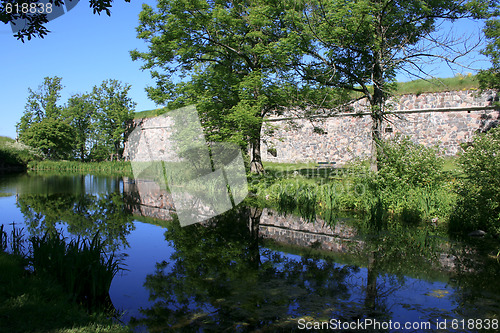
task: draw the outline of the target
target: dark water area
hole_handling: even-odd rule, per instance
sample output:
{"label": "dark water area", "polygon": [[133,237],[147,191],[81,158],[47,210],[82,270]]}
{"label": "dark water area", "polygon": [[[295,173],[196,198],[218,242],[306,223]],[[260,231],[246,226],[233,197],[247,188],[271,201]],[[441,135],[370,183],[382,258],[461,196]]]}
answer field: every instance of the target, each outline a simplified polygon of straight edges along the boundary
{"label": "dark water area", "polygon": [[342,328],[346,331],[443,332],[473,332],[487,329],[497,331],[500,311],[500,262],[488,255],[492,249],[480,245],[455,242],[422,229],[402,229],[395,232],[366,233],[355,218],[338,217],[333,228],[319,219],[313,224],[298,216],[280,214],[274,210],[241,205],[226,213],[204,222],[184,227],[180,226],[168,195],[153,185],[125,178],[86,175],[24,174],[10,175],[2,174],[0,178],[0,223],[7,228],[23,228],[26,235],[40,235],[47,231],[62,230],[66,237],[92,237],[96,232],[106,243],[109,251],[115,251],[122,259],[123,270],[114,278],[110,291],[111,301],[116,309],[123,312],[122,321],[129,323],[139,332],[223,332],[282,332]]}

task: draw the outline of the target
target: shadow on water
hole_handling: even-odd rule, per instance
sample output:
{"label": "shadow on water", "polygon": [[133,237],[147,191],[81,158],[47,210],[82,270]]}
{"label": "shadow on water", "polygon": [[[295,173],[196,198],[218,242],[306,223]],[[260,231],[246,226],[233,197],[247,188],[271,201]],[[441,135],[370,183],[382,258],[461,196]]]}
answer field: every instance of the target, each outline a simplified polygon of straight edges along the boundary
{"label": "shadow on water", "polygon": [[[21,213],[27,231],[34,236],[62,229],[74,236],[88,237],[98,232],[108,247],[133,256],[136,250],[127,243],[136,230],[137,220],[167,228],[156,230],[164,234],[163,245],[169,247],[168,253],[155,253],[155,267],[149,270],[143,265],[126,268],[145,270],[133,287],[148,294],[149,302],[133,314],[130,324],[139,330],[195,332],[230,331],[283,331],[300,330],[302,322],[333,323],[372,319],[382,322],[395,321],[427,322],[435,326],[445,319],[465,320],[482,318],[497,319],[500,312],[499,261],[490,257],[484,240],[475,245],[448,241],[431,227],[386,223],[376,205],[369,217],[348,218],[335,211],[319,212],[305,202],[300,210],[288,205],[285,196],[280,214],[272,210],[241,206],[208,221],[181,228],[175,216],[169,194],[154,185],[121,178],[73,175],[69,176],[20,176],[14,179],[0,179],[0,192],[15,193],[14,207]],[[301,216],[287,214],[287,207]],[[151,239],[143,238],[140,243],[148,243]],[[121,304],[114,304],[117,308],[125,310]],[[4,202],[9,198],[0,198],[0,205]]]}
{"label": "shadow on water", "polygon": [[[208,222],[182,228],[174,221],[164,237],[175,249],[174,255],[156,265],[156,272],[147,276],[145,285],[154,304],[149,308],[140,310],[144,317],[131,320],[132,325],[144,325],[151,331],[253,331],[257,330],[270,332],[298,330],[299,320],[316,321],[327,321],[331,318],[342,320],[353,320],[364,317],[367,312],[363,304],[352,304],[351,281],[352,273],[360,271],[356,266],[339,265],[331,258],[319,256],[311,251],[300,256],[292,256],[261,246],[262,238],[258,235],[262,209],[241,207]],[[390,318],[386,310],[378,307],[379,312],[375,314],[378,318]]]}

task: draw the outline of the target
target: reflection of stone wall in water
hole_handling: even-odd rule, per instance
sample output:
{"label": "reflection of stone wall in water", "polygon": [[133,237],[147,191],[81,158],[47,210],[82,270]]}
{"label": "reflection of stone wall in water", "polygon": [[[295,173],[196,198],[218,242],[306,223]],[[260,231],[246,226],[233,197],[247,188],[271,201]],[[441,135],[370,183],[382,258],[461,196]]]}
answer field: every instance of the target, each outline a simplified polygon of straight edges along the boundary
{"label": "reflection of stone wall in water", "polygon": [[159,184],[153,181],[143,180],[138,179],[134,180],[128,179],[124,179],[124,195],[125,195],[130,209],[134,215],[156,218],[167,221],[173,220],[172,219],[171,213],[174,212],[174,207],[172,198],[170,193],[164,189],[161,189]]}
{"label": "reflection of stone wall in water", "polygon": [[259,235],[265,238],[270,238],[280,243],[304,247],[308,247],[316,245],[321,249],[336,252],[348,252],[353,250],[353,246],[358,246],[362,243],[353,239],[356,233],[354,229],[339,221],[333,229],[327,225],[324,221],[318,220],[313,224],[302,218],[294,216],[283,216],[272,210],[268,209],[263,209],[260,221],[259,230]]}

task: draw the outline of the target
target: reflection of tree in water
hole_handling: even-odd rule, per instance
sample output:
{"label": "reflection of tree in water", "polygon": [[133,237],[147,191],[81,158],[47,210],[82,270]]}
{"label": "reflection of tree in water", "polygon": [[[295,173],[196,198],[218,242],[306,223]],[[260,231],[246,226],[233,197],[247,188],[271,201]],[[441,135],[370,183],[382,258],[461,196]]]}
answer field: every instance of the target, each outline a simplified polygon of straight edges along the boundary
{"label": "reflection of tree in water", "polygon": [[126,237],[133,229],[132,216],[126,208],[121,193],[114,192],[98,195],[84,193],[78,194],[68,194],[70,193],[44,195],[40,194],[18,194],[17,204],[24,216],[28,231],[31,235],[41,235],[46,232],[53,233],[58,229],[58,223],[63,223],[67,225],[67,231],[74,236],[93,237],[98,231],[102,240],[114,251],[120,244],[127,245]]}
{"label": "reflection of tree in water", "polygon": [[[150,299],[156,302],[151,308],[141,310],[144,318],[132,320],[132,324],[146,325],[150,331],[253,331],[259,329],[266,331],[287,331],[298,329],[297,321],[301,318],[327,321],[333,318],[352,320],[356,315],[363,316],[362,311],[344,311],[351,296],[348,279],[357,268],[337,265],[330,259],[324,259],[311,255],[305,255],[296,259],[278,252],[259,247],[258,226],[261,210],[254,208],[240,208],[203,224],[197,224],[182,228],[175,222],[165,234],[166,240],[171,242],[176,251],[169,260],[158,263],[156,272],[146,278],[145,286],[150,292]],[[344,312],[349,313],[348,317],[341,317]]]}
{"label": "reflection of tree in water", "polygon": [[383,216],[377,216],[373,214],[357,221],[357,235],[363,242],[363,246],[357,249],[359,255],[366,259],[366,266],[367,270],[365,284],[365,291],[364,308],[369,317],[383,315],[389,312],[387,301],[390,295],[405,286],[408,276],[419,278],[427,278],[427,274],[441,270],[438,258],[442,240],[431,228],[410,226],[396,223],[387,223]]}
{"label": "reflection of tree in water", "polygon": [[484,239],[469,240],[468,244],[456,244],[451,248],[452,252],[455,257],[455,267],[450,279],[450,285],[457,289],[453,296],[457,305],[456,312],[464,318],[495,318],[499,319],[500,307],[500,283],[497,282],[500,275],[500,262],[491,255],[496,254],[498,250],[498,240],[493,240],[490,242]]}

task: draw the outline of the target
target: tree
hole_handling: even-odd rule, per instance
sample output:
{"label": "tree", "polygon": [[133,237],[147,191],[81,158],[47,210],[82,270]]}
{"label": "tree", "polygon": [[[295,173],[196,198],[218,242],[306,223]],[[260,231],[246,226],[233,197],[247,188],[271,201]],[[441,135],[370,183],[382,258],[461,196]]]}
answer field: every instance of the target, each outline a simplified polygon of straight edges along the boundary
{"label": "tree", "polygon": [[111,158],[121,159],[131,120],[133,119],[133,114],[136,103],[132,101],[128,95],[131,85],[121,83],[119,80],[104,80],[101,85],[93,87],[92,96],[95,107],[95,114],[94,131],[96,134],[95,140],[97,143],[96,149],[102,149],[103,146],[108,148]]}
{"label": "tree", "polygon": [[65,159],[70,157],[73,150],[74,138],[73,128],[66,122],[54,118],[48,117],[42,120],[42,121],[34,123],[23,133],[23,142],[32,147],[35,147],[39,149],[50,159]]}
{"label": "tree", "polygon": [[41,122],[44,118],[49,117],[57,118],[60,114],[62,108],[57,104],[60,97],[60,92],[63,88],[61,82],[62,78],[56,76],[54,77],[45,77],[43,84],[38,87],[38,90],[35,91],[28,87],[29,94],[24,113],[20,121],[17,125],[17,131],[21,142],[24,132],[34,123]]}
{"label": "tree", "polygon": [[373,146],[372,153],[372,169],[377,170],[377,148],[381,138],[381,128],[386,112],[386,102],[392,91],[396,73],[403,71],[419,77],[427,77],[425,62],[440,58],[450,64],[456,64],[459,57],[470,51],[466,46],[460,48],[457,39],[447,38],[446,34],[439,36],[434,35],[442,22],[466,18],[485,18],[491,5],[490,1],[476,1],[412,0],[408,1],[380,0],[339,1],[314,0],[297,6],[295,10],[299,12],[290,23],[290,28],[297,32],[301,42],[297,44],[307,56],[294,66],[304,79],[326,86],[348,90],[360,94],[366,99],[371,113]]}
{"label": "tree", "polygon": [[17,125],[19,140],[28,145],[35,148],[39,148],[48,158],[66,158],[71,157],[71,153],[74,141],[73,130],[62,113],[63,108],[58,103],[60,96],[60,92],[63,88],[61,82],[62,78],[56,76],[54,77],[45,77],[42,85],[35,91],[29,88],[29,94],[27,103],[25,107],[25,111],[20,121]]}
{"label": "tree", "polygon": [[91,138],[93,120],[95,115],[95,106],[89,94],[76,94],[69,99],[64,111],[66,117],[70,120],[70,124],[73,129],[75,136],[75,150],[80,160],[84,161],[88,156],[90,148],[90,136]]}
{"label": "tree", "polygon": [[[48,21],[47,14],[43,13],[30,13],[29,11],[25,13],[22,10],[17,12],[16,8],[22,8],[22,4],[28,4],[37,3],[39,0],[3,0],[0,4],[0,20],[6,24],[13,23],[18,19],[23,19],[27,22],[26,27],[17,32],[14,36],[24,42],[24,38],[31,40],[32,37],[38,37],[43,38],[50,31],[44,26]],[[92,8],[94,14],[100,14],[104,10],[109,17],[111,13],[110,9],[112,0],[90,0],[90,8]],[[49,0],[49,2],[55,6],[61,7],[68,2],[64,0]],[[130,2],[130,0],[125,0],[126,2]],[[17,4],[18,7],[14,6]]]}
{"label": "tree", "polygon": [[465,149],[458,159],[463,171],[466,176],[459,181],[457,206],[450,218],[449,231],[453,233],[466,233],[480,229],[495,235],[500,235],[500,128],[494,128],[485,133],[479,133],[475,136],[473,141]]}
{"label": "tree", "polygon": [[483,70],[479,72],[478,77],[480,84],[481,89],[493,89],[500,90],[500,21],[496,18],[492,18],[486,22],[486,25],[483,31],[484,31],[485,35],[489,42],[485,49],[481,52],[485,55],[490,58],[492,66],[489,70]]}
{"label": "tree", "polygon": [[[148,52],[131,51],[132,60],[140,59],[144,61],[143,69],[150,69],[152,76],[158,82],[156,87],[147,89],[150,98],[160,104],[168,104],[177,106],[196,103],[201,112],[205,127],[213,138],[221,139],[229,136],[243,145],[248,145],[251,158],[251,172],[263,173],[260,151],[260,137],[263,118],[274,110],[287,105],[284,92],[292,76],[282,74],[289,70],[288,66],[297,55],[285,42],[288,32],[282,24],[286,15],[289,4],[281,1],[258,1],[254,2],[236,1],[166,0],[160,0],[156,11],[144,4],[140,17],[140,25],[137,29],[139,38],[146,40],[149,44]],[[172,74],[191,77],[189,81],[174,84]]]}

